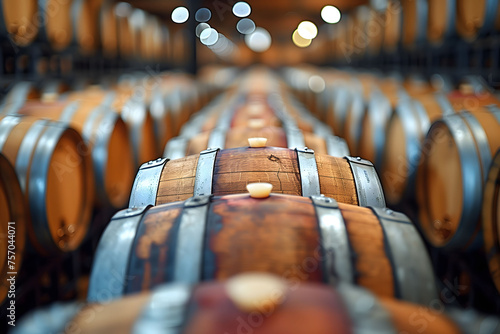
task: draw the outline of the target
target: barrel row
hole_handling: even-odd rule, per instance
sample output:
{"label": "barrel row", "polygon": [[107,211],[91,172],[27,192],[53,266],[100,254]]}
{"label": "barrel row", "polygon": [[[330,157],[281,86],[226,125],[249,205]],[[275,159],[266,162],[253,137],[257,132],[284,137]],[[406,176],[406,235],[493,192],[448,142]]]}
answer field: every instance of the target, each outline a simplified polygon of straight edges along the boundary
{"label": "barrel row", "polygon": [[[259,82],[255,83],[255,78],[246,79],[259,90],[244,88],[245,82],[239,83],[240,89],[228,92],[191,118],[182,129],[180,136],[169,141],[165,148],[163,156],[171,159],[175,159],[190,155],[197,154],[208,148],[234,148],[246,146],[248,138],[261,137],[267,138],[267,146],[292,148],[301,147],[308,147],[318,153],[341,157],[349,154],[346,144],[340,137],[334,136],[331,130],[316,118],[311,115],[287,90],[279,86],[279,81],[264,72],[260,77],[264,83]],[[264,88],[265,82],[274,82],[274,87]]]}
{"label": "barrel row", "polygon": [[36,41],[47,43],[54,52],[62,51],[76,46],[83,55],[95,54],[100,48],[105,57],[115,58],[119,56],[123,59],[141,59],[151,61],[158,61],[175,60],[182,64],[183,49],[176,34],[171,34],[166,25],[162,23],[158,17],[136,8],[125,2],[118,3],[110,0],[99,1],[81,0],[23,0],[19,2],[3,0],[0,7],[0,34],[19,46],[25,47]]}
{"label": "barrel row", "polygon": [[26,316],[13,332],[26,334],[62,332],[77,328],[80,333],[108,333],[111,328],[116,332],[131,333],[153,332],[160,328],[171,333],[197,334],[250,332],[257,334],[280,330],[289,334],[310,333],[363,333],[376,331],[383,333],[413,333],[426,332],[430,333],[471,334],[484,330],[496,334],[499,330],[498,319],[492,316],[484,316],[472,311],[454,309],[443,311],[385,298],[378,298],[368,291],[348,284],[340,284],[333,288],[304,283],[296,285],[278,276],[259,273],[248,273],[236,276],[222,283],[187,284],[183,283],[165,284],[159,286],[152,292],[131,296],[105,304],[57,304]]}
{"label": "barrel row", "polygon": [[424,0],[390,0],[378,2],[371,7],[367,6],[359,6],[344,15],[325,43],[331,43],[330,49],[334,58],[341,59],[348,59],[352,57],[360,57],[364,55],[374,56],[384,53],[394,53],[400,45],[411,50],[426,45],[440,45],[447,42],[454,43],[459,38],[467,42],[472,42],[478,38],[497,33],[500,29],[500,2],[496,0],[483,0],[479,1],[465,0],[444,0],[440,1]]}
{"label": "barrel row", "polygon": [[[189,115],[209,101],[215,92],[211,87],[191,86],[192,81],[189,77],[179,74],[163,74],[152,79],[145,75],[136,74],[121,79],[111,88],[89,86],[79,91],[66,90],[52,86],[39,88],[35,84],[26,82],[15,85],[4,99],[0,113],[0,152],[4,160],[14,169],[14,173],[2,173],[2,212],[3,222],[13,221],[18,224],[17,238],[19,252],[23,251],[24,228],[27,232],[31,244],[28,251],[46,255],[55,255],[76,250],[84,239],[90,226],[94,209],[122,208],[127,205],[136,170],[141,163],[159,155],[157,148],[175,133]],[[22,200],[17,199],[14,183],[17,179],[21,190]],[[2,249],[7,249],[7,230],[2,237]],[[10,228],[2,223],[2,229]],[[24,214],[16,218],[23,209]],[[14,177],[8,181],[7,176]]]}
{"label": "barrel row", "polygon": [[[496,252],[498,223],[494,210],[496,198],[492,189],[486,194],[490,181],[489,170],[495,170],[495,155],[500,147],[500,139],[498,132],[500,125],[500,98],[481,78],[471,76],[463,78],[458,86],[452,85],[446,78],[435,76],[433,84],[423,80],[382,77],[371,73],[358,74],[352,73],[335,73],[325,76],[325,81],[330,83],[330,87],[317,97],[307,92],[298,93],[306,101],[317,106],[316,110],[340,130],[345,129],[344,134],[352,152],[373,161],[379,172],[388,204],[396,207],[415,202],[418,208],[419,226],[428,242],[435,247],[448,251],[473,251],[481,248],[486,252],[492,277],[497,277]],[[333,100],[325,102],[323,95],[333,95]],[[339,119],[343,122],[344,126],[338,126]]]}

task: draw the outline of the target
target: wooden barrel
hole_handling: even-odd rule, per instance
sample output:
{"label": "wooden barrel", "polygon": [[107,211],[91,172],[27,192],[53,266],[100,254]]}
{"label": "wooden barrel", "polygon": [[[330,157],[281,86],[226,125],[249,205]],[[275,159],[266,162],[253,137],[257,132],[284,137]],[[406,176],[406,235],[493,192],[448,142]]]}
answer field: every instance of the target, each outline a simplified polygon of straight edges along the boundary
{"label": "wooden barrel", "polygon": [[383,38],[384,20],[383,13],[377,10],[371,9],[370,11],[368,20],[366,24],[365,30],[368,37],[368,41],[367,50],[370,56],[377,55],[381,52],[383,43]]}
{"label": "wooden barrel", "polygon": [[114,1],[110,0],[102,1],[101,7],[99,11],[99,19],[100,27],[99,25],[100,37],[101,43],[104,55],[108,57],[115,57],[118,53],[118,22],[116,14],[114,8]]}
{"label": "wooden barrel", "polygon": [[95,257],[89,285],[89,300],[98,300],[99,293],[109,288],[111,271],[116,274],[112,285],[120,288],[110,292],[115,296],[148,290],[159,284],[170,281],[197,282],[201,280],[222,280],[247,271],[266,271],[296,282],[307,281],[335,284],[339,281],[353,283],[367,288],[379,296],[392,297],[424,304],[436,298],[432,268],[423,242],[407,217],[384,208],[363,207],[338,203],[334,199],[323,196],[304,197],[278,194],[262,199],[253,198],[246,194],[220,196],[195,196],[186,201],[123,210],[114,217],[101,238]]}
{"label": "wooden barrel", "polygon": [[132,10],[132,8],[129,3],[121,2],[115,5],[114,10],[117,17],[118,31],[118,48],[120,56],[125,59],[131,59],[135,53],[135,48],[136,48],[133,31],[129,21]]}
{"label": "wooden barrel", "polygon": [[396,51],[400,39],[402,27],[402,7],[400,1],[390,0],[385,11],[385,18],[383,46],[384,51],[388,52],[392,52]]}
{"label": "wooden barrel", "polygon": [[26,81],[22,81],[13,84],[8,91],[2,102],[0,106],[0,113],[8,114],[9,113],[14,113],[28,100],[36,100],[41,98],[41,94],[40,89],[32,82]]}
{"label": "wooden barrel", "polygon": [[426,94],[399,102],[397,106],[393,111],[387,127],[387,136],[384,148],[381,169],[381,179],[387,200],[392,205],[397,205],[408,199],[413,199],[415,192],[415,181],[416,171],[420,163],[422,152],[422,143],[432,123],[442,117],[466,109],[472,109],[491,104],[500,105],[500,101],[492,94],[485,92],[478,94],[464,94],[457,91],[453,91],[447,94]]}
{"label": "wooden barrel", "polygon": [[500,28],[500,4],[498,0],[482,0],[478,1],[464,0],[457,0],[456,5],[456,28],[459,35],[466,40],[472,40],[478,37],[491,33]]}
{"label": "wooden barrel", "polygon": [[426,40],[428,15],[428,0],[404,0],[401,2],[402,10],[402,33],[401,31],[402,44],[407,47],[418,47]]}
{"label": "wooden barrel", "polygon": [[482,210],[481,217],[482,221],[485,251],[488,257],[488,262],[491,275],[497,289],[500,293],[500,208],[500,149],[495,155],[492,162],[484,188]]}
{"label": "wooden barrel", "polygon": [[85,54],[93,54],[97,49],[99,45],[99,39],[98,24],[96,18],[97,12],[94,12],[90,1],[82,0],[72,0],[71,16],[74,34],[74,39],[79,47],[80,51]]}
{"label": "wooden barrel", "polygon": [[258,272],[239,275],[224,282],[214,282],[192,285],[183,283],[163,284],[153,291],[124,297],[118,300],[109,301],[103,294],[101,303],[78,303],[54,304],[27,315],[18,322],[12,333],[33,334],[43,332],[55,333],[76,330],[83,334],[130,333],[147,333],[159,328],[185,334],[240,333],[266,334],[271,333],[303,334],[348,333],[420,333],[475,334],[487,327],[489,333],[496,333],[499,328],[496,316],[481,315],[471,310],[445,309],[437,302],[425,307],[388,298],[378,298],[365,289],[346,284],[340,284],[334,289],[321,285],[304,283],[298,284],[273,275]]}
{"label": "wooden barrel", "polygon": [[[474,249],[480,246],[482,237],[480,220],[481,204],[484,183],[487,177],[487,172],[493,156],[500,145],[500,135],[498,131],[500,123],[500,109],[494,105],[469,112],[463,112],[445,117],[433,123],[424,141],[422,161],[417,172],[417,187],[416,196],[420,211],[420,223],[424,234],[428,241],[436,247],[447,249]],[[460,166],[452,169],[447,166]]]}
{"label": "wooden barrel", "polygon": [[28,223],[29,216],[27,212],[27,204],[23,195],[21,187],[17,178],[16,172],[6,157],[0,153],[0,257],[0,276],[2,280],[0,284],[0,304],[6,299],[10,289],[10,281],[6,280],[11,276],[7,273],[18,273],[21,267],[25,247],[26,233],[26,227]]}
{"label": "wooden barrel", "polygon": [[359,74],[353,81],[353,87],[351,99],[346,111],[345,121],[343,125],[345,138],[350,150],[355,154],[357,154],[360,137],[362,136],[362,122],[367,110],[370,97],[377,83],[377,81],[375,77],[369,75]]}
{"label": "wooden barrel", "polygon": [[26,102],[17,112],[18,114],[34,116],[40,118],[47,118],[68,123],[80,133],[89,147],[95,175],[95,181],[96,199],[101,206],[111,206],[117,208],[123,207],[127,201],[132,183],[134,171],[132,149],[129,142],[129,134],[126,126],[121,118],[113,111],[104,107],[98,107],[94,104],[83,100],[68,102],[46,102],[34,101]]}
{"label": "wooden barrel", "polygon": [[38,2],[39,10],[43,18],[43,24],[41,25],[39,35],[44,42],[48,42],[53,49],[59,51],[68,47],[72,41],[74,35],[73,26],[73,19],[71,11],[72,1],[46,0],[39,0]]}
{"label": "wooden barrel", "polygon": [[133,151],[133,155],[136,166],[141,164],[158,156],[159,152],[156,145],[156,141],[153,120],[149,111],[146,107],[145,95],[141,94],[135,95],[134,86],[126,87],[122,86],[114,90],[105,90],[95,87],[79,92],[70,93],[67,98],[70,101],[83,101],[93,107],[96,108],[100,106],[117,112],[128,128],[129,140]]}
{"label": "wooden barrel", "polygon": [[0,150],[15,167],[24,195],[28,203],[32,223],[28,233],[32,242],[38,251],[43,254],[52,254],[59,251],[67,252],[74,250],[79,246],[86,234],[91,217],[94,199],[94,193],[92,163],[86,145],[78,132],[63,124],[33,117],[11,116],[4,116],[0,121]]}
{"label": "wooden barrel", "polygon": [[0,6],[0,35],[8,38],[17,45],[22,46],[26,46],[32,43],[35,39],[39,31],[37,0],[23,0],[19,2],[8,0],[2,0]]}
{"label": "wooden barrel", "polygon": [[344,126],[345,122],[354,94],[356,94],[355,86],[352,85],[353,80],[348,80],[352,82],[347,83],[347,77],[346,79],[335,83],[333,89],[331,110],[328,111],[325,120],[326,124],[330,126],[335,134],[340,136],[344,136],[346,132]]}
{"label": "wooden barrel", "polygon": [[428,10],[427,13],[427,40],[433,43],[440,43],[454,36],[456,32],[455,23],[456,25],[456,0],[445,0],[441,1],[427,1]]}
{"label": "wooden barrel", "polygon": [[176,159],[191,155],[196,154],[208,148],[217,147],[222,149],[248,146],[248,138],[262,137],[267,139],[267,145],[275,147],[286,147],[290,148],[299,147],[307,147],[312,149],[317,153],[340,157],[350,155],[347,145],[343,139],[332,135],[322,136],[310,133],[303,133],[297,129],[286,129],[275,127],[261,127],[257,128],[245,127],[246,128],[217,129],[199,134],[191,138],[183,137],[174,137],[166,146],[163,156],[172,159]]}
{"label": "wooden barrel", "polygon": [[349,148],[353,153],[373,162],[375,166],[380,167],[382,156],[382,152],[386,138],[386,126],[392,111],[401,97],[404,96],[402,87],[397,80],[389,78],[382,81],[375,87],[371,93],[365,113],[361,118],[361,130],[358,132],[360,135],[355,146]]}
{"label": "wooden barrel", "polygon": [[275,192],[279,193],[303,196],[320,195],[330,196],[341,202],[362,206],[371,205],[385,208],[385,202],[377,174],[371,163],[362,159],[349,157],[341,158],[318,154],[307,148],[288,149],[273,147],[256,148],[243,147],[232,149],[209,149],[198,154],[175,160],[161,159],[144,164],[139,170],[131,194],[130,207],[150,204],[155,205],[186,199],[194,195],[207,194],[221,195],[246,192],[246,184],[256,182],[267,182],[272,184]]}

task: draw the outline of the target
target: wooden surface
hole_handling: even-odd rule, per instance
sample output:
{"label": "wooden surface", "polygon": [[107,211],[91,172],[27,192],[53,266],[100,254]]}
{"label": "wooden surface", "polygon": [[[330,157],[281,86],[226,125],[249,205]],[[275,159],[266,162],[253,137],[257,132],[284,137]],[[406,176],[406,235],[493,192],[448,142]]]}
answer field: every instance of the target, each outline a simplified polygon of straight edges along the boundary
{"label": "wooden surface", "polygon": [[50,44],[54,49],[59,50],[65,49],[73,39],[74,34],[71,17],[71,7],[72,1],[67,1],[49,0],[45,2],[45,7],[41,10],[43,10],[46,33]]}
{"label": "wooden surface", "polygon": [[[243,147],[242,148],[222,150],[218,152],[215,164],[213,182],[213,194],[222,195],[246,192],[246,184],[256,182],[267,182],[273,184],[273,192],[300,196],[302,192],[297,158],[295,150],[274,147],[256,148]],[[349,166],[346,160],[325,155],[316,154],[321,193],[334,198],[338,201],[357,205],[357,196],[353,176]],[[189,198],[193,193],[198,156],[189,156],[185,158],[169,161],[164,168],[161,176],[156,205]]]}
{"label": "wooden surface", "polygon": [[[308,197],[273,194],[267,199],[255,199],[246,194],[215,197],[208,210],[208,216],[205,242],[203,246],[203,262],[201,276],[202,280],[223,280],[243,272],[261,271],[275,274],[285,278],[296,284],[303,281],[314,282],[324,282],[325,278],[321,258],[320,234],[315,209]],[[169,281],[173,274],[173,258],[182,203],[177,202],[159,206],[149,210],[139,228],[128,272],[133,281],[127,285],[127,293],[149,290],[161,283]],[[386,253],[386,240],[379,221],[370,209],[344,204],[338,204],[344,217],[348,235],[348,241],[353,253],[351,258],[355,273],[355,283],[370,290],[378,296],[395,297],[395,291],[392,265]]]}

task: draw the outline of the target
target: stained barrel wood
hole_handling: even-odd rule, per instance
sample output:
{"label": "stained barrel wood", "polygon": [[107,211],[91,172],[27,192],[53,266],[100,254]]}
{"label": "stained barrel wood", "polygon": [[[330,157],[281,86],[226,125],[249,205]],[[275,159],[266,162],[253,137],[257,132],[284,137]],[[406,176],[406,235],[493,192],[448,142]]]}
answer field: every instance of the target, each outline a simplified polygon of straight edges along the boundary
{"label": "stained barrel wood", "polygon": [[78,132],[61,123],[52,122],[34,117],[10,116],[0,118],[0,150],[15,168],[26,200],[29,204],[29,208],[32,224],[29,225],[28,234],[36,249],[43,254],[53,254],[61,251],[66,252],[74,250],[79,246],[86,234],[90,222],[94,199],[94,191],[92,163],[85,144]]}
{"label": "stained barrel wood", "polygon": [[[325,196],[305,197],[276,194],[264,199],[256,199],[244,194],[218,197],[204,196],[194,197],[185,202],[176,202],[163,205],[124,210],[109,224],[97,251],[89,287],[89,299],[95,298],[109,283],[108,278],[111,271],[117,271],[119,280],[114,283],[124,287],[122,291],[113,291],[116,296],[150,289],[159,284],[170,281],[197,282],[201,280],[223,280],[243,272],[262,271],[276,274],[295,281],[326,282],[334,284],[337,280],[355,283],[369,289],[378,296],[394,297],[424,304],[435,298],[432,269],[423,243],[414,227],[404,215],[380,208],[365,208],[336,202]],[[340,220],[338,227],[331,227],[333,216]],[[120,277],[130,277],[129,282],[121,281]]]}
{"label": "stained barrel wood", "polygon": [[[429,130],[423,145],[425,150],[417,174],[417,185],[416,196],[420,211],[420,223],[424,234],[428,241],[436,247],[447,249],[475,249],[481,245],[481,230],[480,217],[483,188],[489,166],[496,151],[500,146],[500,135],[498,131],[500,124],[500,110],[495,105],[448,116],[433,123]],[[451,169],[447,166],[456,166]]]}
{"label": "stained barrel wood", "polygon": [[91,102],[81,100],[69,102],[52,102],[30,101],[25,103],[17,112],[18,114],[61,121],[69,124],[81,134],[89,148],[90,152],[85,152],[92,160],[95,173],[95,183],[96,199],[99,205],[108,206],[119,208],[126,204],[129,194],[133,179],[134,169],[132,150],[129,140],[129,133],[123,120],[111,110],[103,107],[100,108]]}
{"label": "stained barrel wood", "polygon": [[20,46],[26,46],[32,43],[35,39],[39,30],[39,25],[37,25],[38,8],[36,0],[23,0],[19,2],[8,0],[2,0],[0,6],[0,33],[2,36],[10,38],[14,43]]}
{"label": "stained barrel wood", "polygon": [[[355,333],[371,332],[375,329],[385,333],[425,333],[472,334],[484,325],[493,331],[498,329],[498,325],[491,326],[493,318],[457,310],[437,311],[433,309],[391,299],[377,298],[367,291],[350,285],[342,284],[334,289],[325,286],[304,283],[300,284],[262,273],[251,273],[237,276],[232,280],[191,285],[179,283],[162,285],[151,293],[147,292],[124,297],[118,300],[99,304],[89,303],[85,305],[74,303],[64,305],[56,304],[21,319],[12,333],[30,333],[31,328],[48,332],[78,329],[81,333],[104,334],[111,332],[122,333],[149,332],[157,328],[172,328],[186,334],[237,333],[253,333],[257,334],[278,333],[300,334]],[[433,319],[428,322],[407,320]],[[467,319],[468,323],[464,325],[460,317]],[[242,291],[248,291],[248,295],[240,295]],[[63,307],[65,316],[60,316]],[[245,306],[246,301],[253,305]]]}
{"label": "stained barrel wood", "polygon": [[139,170],[133,187],[129,206],[134,206],[150,204],[155,205],[186,199],[200,193],[220,195],[246,192],[246,184],[256,182],[267,182],[273,185],[274,192],[279,193],[303,196],[323,194],[334,198],[340,202],[358,205],[366,205],[370,202],[374,205],[384,207],[385,203],[378,177],[372,164],[367,161],[348,157],[340,158],[315,153],[311,150],[270,147],[256,148],[242,147],[240,148],[220,150],[216,149],[206,150],[199,154],[173,160],[161,159],[144,164]]}
{"label": "stained barrel wood", "polygon": [[482,221],[485,252],[488,258],[487,258],[491,275],[497,289],[500,293],[500,208],[500,151],[497,151],[493,159],[484,188],[483,200],[481,217]]}
{"label": "stained barrel wood", "polygon": [[26,236],[26,228],[29,223],[29,216],[27,210],[27,204],[24,197],[14,168],[5,156],[0,153],[0,257],[0,276],[3,280],[0,284],[0,303],[3,303],[7,296],[10,286],[10,281],[6,280],[10,277],[9,272],[17,273],[20,271],[24,255]]}

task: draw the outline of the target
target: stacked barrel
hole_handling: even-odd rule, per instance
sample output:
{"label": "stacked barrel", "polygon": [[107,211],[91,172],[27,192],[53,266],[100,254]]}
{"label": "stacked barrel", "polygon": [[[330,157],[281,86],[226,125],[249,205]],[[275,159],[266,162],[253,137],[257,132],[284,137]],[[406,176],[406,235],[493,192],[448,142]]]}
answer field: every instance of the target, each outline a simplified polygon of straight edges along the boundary
{"label": "stacked barrel", "polygon": [[[471,287],[470,276],[476,276],[483,287],[492,285],[497,287],[490,290],[494,300],[498,298],[499,289],[498,268],[499,223],[498,214],[498,158],[500,146],[500,100],[497,92],[480,77],[466,76],[455,82],[445,76],[435,75],[429,80],[419,77],[384,76],[378,73],[345,72],[334,70],[323,76],[326,83],[323,91],[316,93],[304,84],[304,77],[318,76],[317,72],[306,69],[289,69],[287,77],[304,101],[309,101],[309,105],[321,106],[316,112],[327,121],[338,120],[337,129],[343,129],[351,152],[371,159],[379,173],[387,202],[390,207],[402,210],[414,218],[421,233],[434,252],[446,257],[469,258],[472,262],[485,264],[474,273],[465,271],[456,275],[467,275],[467,286]],[[449,259],[440,265],[449,265]]]}
{"label": "stacked barrel", "polygon": [[[435,97],[436,88],[420,80],[402,81],[398,78],[333,70],[320,73],[311,68],[286,69],[283,78],[265,68],[254,67],[232,79],[230,84],[208,104],[199,104],[195,114],[182,110],[175,114],[176,125],[162,155],[141,165],[133,183],[128,208],[115,213],[101,237],[93,261],[86,304],[57,304],[28,316],[15,331],[20,333],[57,332],[62,330],[86,333],[122,332],[203,333],[347,333],[384,332],[475,333],[486,327],[492,334],[500,331],[499,319],[443,305],[432,261],[417,226],[404,214],[387,208],[383,189],[376,170],[384,166],[387,139],[395,136],[404,147],[404,138],[396,137],[402,130],[387,131],[397,117],[396,111]],[[120,81],[111,94],[98,87],[66,95],[69,103],[83,94],[85,103],[112,109],[129,105],[119,99],[130,95],[130,80]],[[499,161],[491,167],[485,198],[489,198],[485,218],[497,214]],[[423,142],[424,126],[431,129],[446,121],[431,122],[440,117],[433,109],[428,122],[413,122],[418,143]],[[155,134],[157,127],[145,128],[145,117],[134,117],[135,123],[125,123],[124,131]],[[485,132],[494,112],[489,109],[481,111]],[[375,164],[361,157],[351,156],[349,152],[364,152]],[[138,162],[145,150],[137,144],[135,157]],[[452,90],[442,97],[448,99],[460,93]],[[489,242],[493,248],[498,240],[492,238]],[[474,87],[472,77],[465,87]],[[464,95],[454,100],[464,104]],[[113,115],[124,118],[124,110]],[[457,113],[453,117],[465,117],[466,113]],[[423,163],[431,168],[440,164]]]}
{"label": "stacked barrel", "polygon": [[[181,73],[166,72],[152,76],[148,73],[134,73],[106,82],[75,86],[62,82],[18,82],[13,84],[0,109],[0,214],[2,219],[0,245],[3,255],[2,262],[0,303],[8,303],[9,275],[17,277],[18,296],[40,295],[33,286],[44,286],[56,290],[74,269],[85,274],[87,264],[77,257],[91,257],[92,248],[111,214],[127,206],[135,174],[141,164],[162,154],[160,149],[172,137],[179,134],[179,129],[191,113],[208,103],[220,88],[202,80],[195,81],[191,76]],[[71,267],[52,272],[51,265],[69,262]],[[17,310],[34,307],[39,302],[28,302]],[[35,274],[39,263],[43,264],[39,271],[46,274]],[[74,279],[86,279],[79,274]]]}

